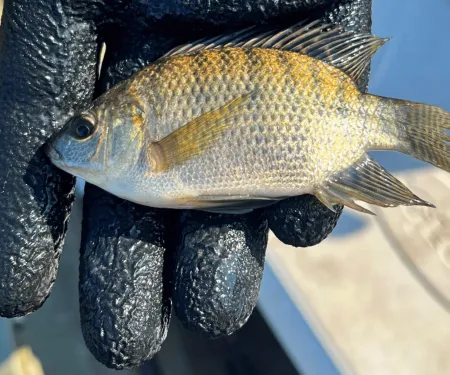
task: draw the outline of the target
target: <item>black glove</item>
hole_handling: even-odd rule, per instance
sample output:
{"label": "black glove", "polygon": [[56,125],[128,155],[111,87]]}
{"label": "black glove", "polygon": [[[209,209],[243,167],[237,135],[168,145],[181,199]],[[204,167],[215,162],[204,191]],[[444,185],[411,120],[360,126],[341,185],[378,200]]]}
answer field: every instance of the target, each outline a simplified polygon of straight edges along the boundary
{"label": "black glove", "polygon": [[[73,195],[74,179],[49,164],[40,146],[76,111],[87,105],[96,96],[177,45],[199,36],[213,35],[220,31],[240,28],[262,21],[285,22],[288,18],[294,22],[311,15],[359,31],[370,32],[371,0],[293,0],[285,3],[272,0],[228,0],[188,2],[177,0],[109,0],[6,0],[0,35],[0,149],[4,158],[0,171],[1,206],[0,295],[0,316],[10,317],[24,315],[38,309],[47,297],[54,281]],[[80,273],[80,297],[82,329],[88,347],[98,360],[110,367],[121,368],[136,366],[150,358],[160,349],[169,325],[172,303],[176,314],[187,328],[210,338],[231,334],[246,322],[256,304],[262,275],[269,227],[283,242],[297,246],[311,246],[323,240],[335,226],[342,208],[333,213],[311,196],[307,195],[283,201],[274,206],[245,215],[218,215],[194,211],[158,210],[123,201],[87,183],[85,191]],[[102,40],[108,45],[99,81],[97,75],[99,50]],[[363,90],[367,87],[368,71],[360,83]]]}

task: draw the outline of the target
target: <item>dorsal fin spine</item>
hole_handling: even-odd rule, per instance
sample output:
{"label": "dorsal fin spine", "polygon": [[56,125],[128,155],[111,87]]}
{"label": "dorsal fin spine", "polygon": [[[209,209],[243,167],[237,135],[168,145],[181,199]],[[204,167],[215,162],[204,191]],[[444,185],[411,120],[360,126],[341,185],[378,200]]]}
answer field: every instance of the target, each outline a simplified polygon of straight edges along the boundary
{"label": "dorsal fin spine", "polygon": [[259,28],[254,26],[229,34],[221,35],[211,38],[204,38],[196,42],[177,47],[167,53],[164,58],[180,54],[187,54],[205,50],[227,47],[242,48],[266,48],[297,52],[325,62],[341,70],[356,82],[364,69],[370,62],[373,55],[388,39],[379,38],[369,34],[360,34],[350,31],[346,31],[343,27],[329,24],[321,24],[319,20],[310,22],[302,22],[285,29],[267,29],[263,27]]}

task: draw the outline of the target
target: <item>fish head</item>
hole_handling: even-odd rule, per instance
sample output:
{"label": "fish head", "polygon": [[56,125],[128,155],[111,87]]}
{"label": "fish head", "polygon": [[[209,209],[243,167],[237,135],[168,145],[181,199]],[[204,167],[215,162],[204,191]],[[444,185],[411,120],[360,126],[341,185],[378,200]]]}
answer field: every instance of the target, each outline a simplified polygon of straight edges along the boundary
{"label": "fish head", "polygon": [[144,139],[145,124],[146,120],[144,110],[130,97],[113,88],[95,101],[89,109],[74,116],[64,125],[62,129],[50,138],[46,145],[45,150],[53,164],[65,171],[100,187],[104,187],[119,176],[124,176],[130,169],[137,165]]}
{"label": "fish head", "polygon": [[92,111],[87,111],[76,115],[69,119],[62,129],[51,137],[48,141],[44,150],[54,165],[67,172],[74,175],[90,181],[101,179],[104,171],[104,162],[106,150],[104,141],[107,134],[107,130],[100,126],[95,115]]}

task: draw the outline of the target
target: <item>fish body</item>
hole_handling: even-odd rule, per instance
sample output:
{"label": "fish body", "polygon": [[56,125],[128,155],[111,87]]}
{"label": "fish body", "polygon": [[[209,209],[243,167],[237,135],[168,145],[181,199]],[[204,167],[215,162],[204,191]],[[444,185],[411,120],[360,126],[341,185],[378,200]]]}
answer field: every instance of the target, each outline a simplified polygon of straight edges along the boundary
{"label": "fish body", "polygon": [[[310,193],[328,177],[350,166],[363,155],[372,137],[371,125],[376,126],[376,102],[372,103],[373,108],[367,108],[367,102],[349,77],[337,69],[304,55],[291,52],[266,49],[251,49],[226,48],[218,50],[201,51],[192,55],[171,57],[144,69],[113,95],[135,97],[136,105],[143,109],[145,120],[132,122],[128,134],[140,134],[136,138],[137,150],[151,153],[151,143],[160,140],[194,119],[225,105],[234,99],[250,94],[250,98],[232,114],[232,124],[220,137],[215,145],[201,154],[162,172],[146,168],[150,163],[132,163],[140,169],[131,175],[124,169],[106,188],[118,195],[149,205],[174,204],[170,202],[208,195],[252,195],[274,197],[296,195]],[[109,110],[110,98],[105,97],[105,112]]]}
{"label": "fish body", "polygon": [[[366,94],[357,89],[356,79],[375,51],[385,41],[366,37],[366,44],[370,45],[365,54],[349,55],[347,65],[339,66],[343,45],[334,55],[328,40],[319,34],[313,42],[319,45],[322,58],[287,48],[265,48],[261,45],[245,46],[237,43],[189,51],[175,51],[141,70],[100,97],[87,110],[71,119],[63,130],[49,143],[48,154],[57,166],[127,200],[153,207],[201,209],[211,211],[238,213],[267,205],[282,199],[307,193],[315,195],[332,210],[334,204],[343,204],[361,211],[367,211],[352,201],[358,199],[383,206],[427,204],[366,155],[369,150],[395,149],[448,169],[448,153],[445,135],[438,126],[449,126],[449,115],[439,108]],[[418,134],[411,134],[409,122],[423,122]],[[312,41],[304,36],[310,28],[296,33],[305,40]]]}

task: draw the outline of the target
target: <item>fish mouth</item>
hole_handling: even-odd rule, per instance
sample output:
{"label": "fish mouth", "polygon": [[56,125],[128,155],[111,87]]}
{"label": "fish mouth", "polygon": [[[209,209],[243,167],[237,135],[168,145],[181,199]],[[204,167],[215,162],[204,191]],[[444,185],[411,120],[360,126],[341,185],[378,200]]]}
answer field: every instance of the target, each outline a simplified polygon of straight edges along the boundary
{"label": "fish mouth", "polygon": [[55,161],[61,162],[63,158],[62,154],[50,143],[46,143],[44,147],[44,151],[47,156],[49,157],[52,162]]}

